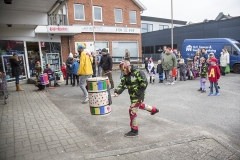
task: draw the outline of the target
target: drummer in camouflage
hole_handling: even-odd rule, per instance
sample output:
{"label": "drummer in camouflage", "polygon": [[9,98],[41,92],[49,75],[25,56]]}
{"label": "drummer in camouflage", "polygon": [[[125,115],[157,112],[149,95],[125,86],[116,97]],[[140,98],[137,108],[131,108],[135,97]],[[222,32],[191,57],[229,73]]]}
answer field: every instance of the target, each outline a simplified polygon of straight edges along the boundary
{"label": "drummer in camouflage", "polygon": [[114,96],[117,97],[126,89],[128,89],[128,92],[130,96],[131,104],[130,108],[129,109],[130,123],[131,131],[125,134],[125,137],[133,137],[138,136],[137,112],[138,109],[146,110],[152,114],[153,115],[160,111],[156,107],[148,105],[144,103],[143,103],[145,95],[145,91],[147,87],[148,84],[146,76],[144,72],[131,65],[130,66],[130,62],[125,60],[126,61],[121,62],[119,66],[124,75],[121,80],[121,82],[114,92]]}

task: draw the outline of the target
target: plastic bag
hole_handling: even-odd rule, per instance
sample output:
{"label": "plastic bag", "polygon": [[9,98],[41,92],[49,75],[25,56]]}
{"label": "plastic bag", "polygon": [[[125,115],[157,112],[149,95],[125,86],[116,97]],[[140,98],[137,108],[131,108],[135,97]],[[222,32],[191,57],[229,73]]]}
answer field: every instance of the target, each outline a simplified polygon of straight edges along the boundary
{"label": "plastic bag", "polygon": [[227,74],[230,73],[230,68],[228,64],[225,69],[225,73]]}

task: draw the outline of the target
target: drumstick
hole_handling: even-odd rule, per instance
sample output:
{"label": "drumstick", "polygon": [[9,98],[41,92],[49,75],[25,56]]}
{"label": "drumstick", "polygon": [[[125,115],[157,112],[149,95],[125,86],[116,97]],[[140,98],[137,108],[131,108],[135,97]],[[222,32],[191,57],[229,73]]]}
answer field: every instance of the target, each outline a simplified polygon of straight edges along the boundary
{"label": "drumstick", "polygon": [[111,97],[117,97],[115,95],[111,95]]}

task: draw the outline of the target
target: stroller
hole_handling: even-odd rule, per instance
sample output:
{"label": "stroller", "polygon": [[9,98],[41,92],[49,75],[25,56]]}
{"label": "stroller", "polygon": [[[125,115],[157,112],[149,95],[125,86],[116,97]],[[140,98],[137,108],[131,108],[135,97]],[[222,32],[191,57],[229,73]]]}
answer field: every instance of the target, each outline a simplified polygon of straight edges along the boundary
{"label": "stroller", "polygon": [[194,79],[193,66],[193,59],[189,58],[187,60],[187,71],[186,75],[188,78],[188,80],[193,80]]}

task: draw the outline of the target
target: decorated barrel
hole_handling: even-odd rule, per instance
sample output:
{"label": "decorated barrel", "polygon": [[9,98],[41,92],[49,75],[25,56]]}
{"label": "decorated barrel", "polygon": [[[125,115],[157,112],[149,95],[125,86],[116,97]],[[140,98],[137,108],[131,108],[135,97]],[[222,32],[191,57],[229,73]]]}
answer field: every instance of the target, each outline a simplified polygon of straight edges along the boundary
{"label": "decorated barrel", "polygon": [[96,77],[92,78],[88,78],[87,81],[87,87],[89,94],[89,99],[90,113],[93,115],[106,115],[110,113],[111,112],[111,108],[109,98],[110,97],[109,92],[109,82],[108,78],[99,77]]}
{"label": "decorated barrel", "polygon": [[40,81],[42,85],[50,84],[49,83],[48,76],[45,72],[44,74],[40,74]]}

